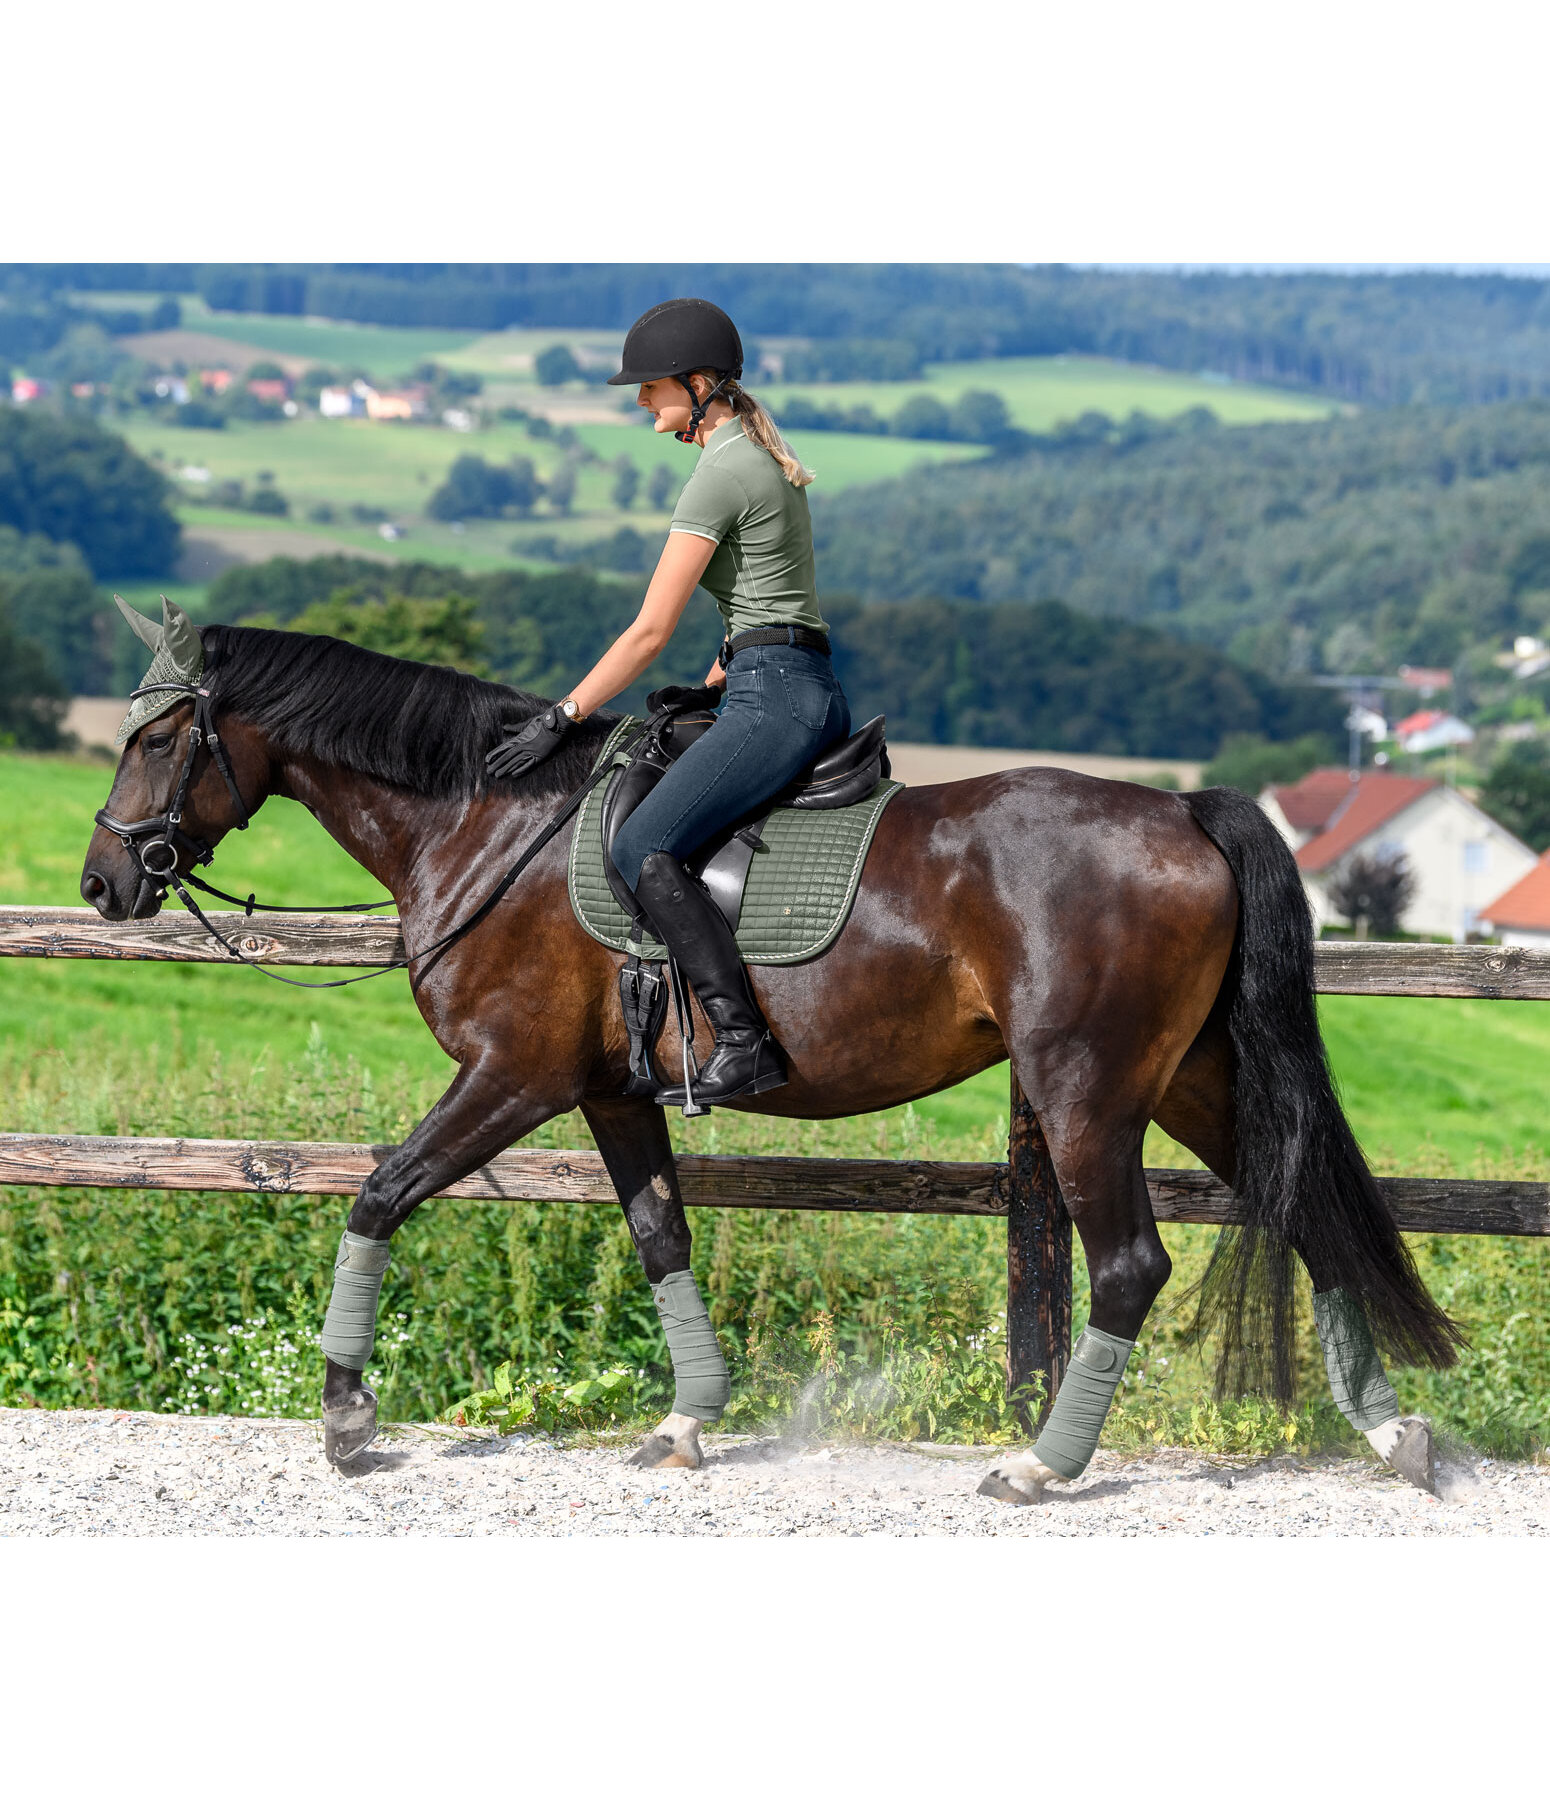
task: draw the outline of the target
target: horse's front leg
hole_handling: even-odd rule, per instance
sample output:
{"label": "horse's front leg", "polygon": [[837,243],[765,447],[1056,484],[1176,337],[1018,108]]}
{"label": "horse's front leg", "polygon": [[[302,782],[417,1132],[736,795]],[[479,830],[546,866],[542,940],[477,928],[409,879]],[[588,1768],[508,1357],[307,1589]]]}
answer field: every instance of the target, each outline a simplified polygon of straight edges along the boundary
{"label": "horse's front leg", "polygon": [[374,1346],[378,1299],[389,1262],[391,1237],[422,1201],[480,1167],[519,1138],[574,1103],[575,1096],[528,1086],[513,1092],[509,1067],[487,1067],[465,1063],[449,1088],[401,1146],[392,1151],[364,1182],[348,1219],[336,1261],[334,1285],[321,1337],[326,1363],[322,1408],[327,1460],[343,1473],[366,1472],[374,1461],[360,1455],[377,1435],[377,1401],[362,1379]]}
{"label": "horse's front leg", "polygon": [[585,1100],[582,1108],[616,1191],[667,1337],[675,1379],[674,1407],[654,1428],[630,1461],[640,1466],[698,1468],[704,1459],[699,1442],[701,1425],[719,1420],[730,1396],[730,1381],[721,1349],[690,1266],[691,1241],[663,1108],[636,1098]]}

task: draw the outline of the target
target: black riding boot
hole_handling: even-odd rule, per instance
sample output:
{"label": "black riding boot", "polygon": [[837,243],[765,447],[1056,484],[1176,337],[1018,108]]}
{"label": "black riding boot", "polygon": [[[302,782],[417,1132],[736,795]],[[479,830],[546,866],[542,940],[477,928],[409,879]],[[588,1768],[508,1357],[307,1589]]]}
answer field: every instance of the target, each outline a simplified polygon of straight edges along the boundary
{"label": "black riding boot", "polygon": [[[723,914],[699,883],[667,852],[655,852],[645,858],[635,892],[655,932],[688,979],[715,1031],[715,1049],[694,1082],[695,1102],[708,1105],[762,1093],[787,1083],[783,1058],[752,993],[734,935]],[[683,1086],[665,1089],[656,1096],[660,1104],[682,1106],[687,1102]]]}

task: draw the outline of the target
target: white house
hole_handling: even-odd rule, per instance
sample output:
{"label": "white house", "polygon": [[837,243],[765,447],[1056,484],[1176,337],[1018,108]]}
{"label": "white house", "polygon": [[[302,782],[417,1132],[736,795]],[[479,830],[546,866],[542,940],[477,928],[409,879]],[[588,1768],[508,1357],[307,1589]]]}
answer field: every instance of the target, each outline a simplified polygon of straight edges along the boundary
{"label": "white house", "polygon": [[1550,949],[1550,852],[1546,852],[1526,875],[1484,908],[1481,926],[1504,944],[1537,949]]}
{"label": "white house", "polygon": [[1402,749],[1408,753],[1421,754],[1435,749],[1472,743],[1475,735],[1473,729],[1454,715],[1433,709],[1419,711],[1398,722],[1392,730]]}
{"label": "white house", "polygon": [[1354,779],[1343,769],[1319,769],[1290,786],[1266,788],[1259,803],[1294,851],[1318,926],[1340,919],[1328,897],[1329,885],[1355,855],[1404,856],[1417,884],[1402,921],[1405,930],[1460,940],[1483,929],[1489,906],[1509,884],[1519,883],[1537,863],[1533,851],[1456,790],[1434,780],[1367,771]]}

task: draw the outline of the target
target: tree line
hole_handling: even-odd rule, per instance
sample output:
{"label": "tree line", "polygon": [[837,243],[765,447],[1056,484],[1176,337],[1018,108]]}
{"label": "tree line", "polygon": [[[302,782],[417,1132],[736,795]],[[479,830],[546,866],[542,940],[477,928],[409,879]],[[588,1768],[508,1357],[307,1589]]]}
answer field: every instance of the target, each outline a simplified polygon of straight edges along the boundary
{"label": "tree line", "polygon": [[515,325],[619,329],[670,293],[699,293],[728,308],[748,336],[809,340],[782,350],[792,380],[913,377],[923,362],[1009,355],[1088,354],[1310,389],[1369,404],[1488,402],[1550,392],[1550,283],[1498,274],[1318,272],[1239,273],[979,265],[471,264],[239,265],[31,265],[11,265],[0,311],[37,312],[41,301],[81,288],[195,291],[214,309],[489,331]]}
{"label": "tree line", "polygon": [[[834,632],[836,668],[858,720],[885,711],[898,739],[1155,756],[1208,757],[1231,732],[1282,738],[1337,728],[1340,708],[1327,692],[1281,687],[1207,647],[1182,642],[1146,625],[1108,625],[1055,602],[982,606],[931,600],[886,605],[830,596],[822,604]],[[633,616],[643,592],[640,582],[608,580],[586,566],[545,573],[506,571],[475,575],[442,565],[408,563],[390,567],[349,557],[282,559],[223,573],[209,590],[208,617],[325,630],[386,650],[413,640],[431,659],[451,661],[542,694],[561,693],[579,678]],[[721,638],[721,621],[708,596],[699,596],[658,664],[621,703],[640,710],[646,691],[662,682],[697,682]],[[359,635],[374,618],[383,636]]]}

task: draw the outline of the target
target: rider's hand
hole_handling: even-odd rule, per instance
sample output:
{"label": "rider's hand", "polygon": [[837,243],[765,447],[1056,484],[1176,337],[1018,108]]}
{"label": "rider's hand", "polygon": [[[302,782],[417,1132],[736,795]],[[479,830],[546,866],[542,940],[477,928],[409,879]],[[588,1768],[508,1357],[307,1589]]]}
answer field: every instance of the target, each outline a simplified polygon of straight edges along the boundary
{"label": "rider's hand", "polygon": [[559,746],[571,729],[571,724],[558,704],[543,710],[518,730],[507,730],[499,745],[485,756],[487,771],[492,778],[509,779],[523,775],[548,758]]}
{"label": "rider's hand", "polygon": [[676,713],[715,709],[723,698],[724,687],[707,685],[698,687],[668,686],[652,691],[647,698],[647,710],[652,713],[665,710]]}

